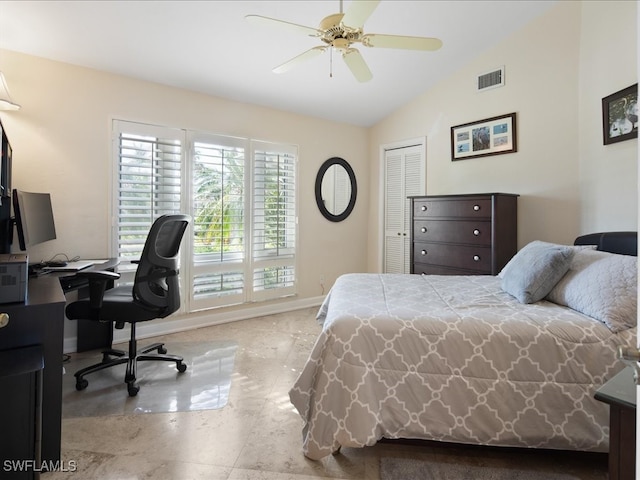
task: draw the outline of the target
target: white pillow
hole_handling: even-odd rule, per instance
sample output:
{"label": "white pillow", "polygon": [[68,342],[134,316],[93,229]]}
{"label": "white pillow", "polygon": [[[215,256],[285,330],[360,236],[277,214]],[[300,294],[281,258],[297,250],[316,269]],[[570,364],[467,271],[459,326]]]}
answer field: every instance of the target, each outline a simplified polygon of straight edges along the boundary
{"label": "white pillow", "polygon": [[568,272],[549,293],[547,299],[557,304],[566,306],[572,309],[599,320],[609,327],[610,331],[617,332],[635,326],[637,322],[637,257],[633,256],[615,254],[593,250],[578,250],[575,255]]}
{"label": "white pillow", "polygon": [[517,298],[520,303],[527,304],[537,302],[545,297],[568,270],[575,251],[571,246],[561,245],[540,241],[533,241],[524,247],[510,260],[501,273],[502,279],[502,289],[506,292]]}

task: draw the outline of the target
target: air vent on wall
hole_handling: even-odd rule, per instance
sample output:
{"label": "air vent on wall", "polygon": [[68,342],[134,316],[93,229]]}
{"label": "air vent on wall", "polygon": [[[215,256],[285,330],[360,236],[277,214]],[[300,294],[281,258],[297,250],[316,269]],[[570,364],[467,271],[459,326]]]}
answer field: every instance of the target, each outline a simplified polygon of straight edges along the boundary
{"label": "air vent on wall", "polygon": [[505,70],[504,66],[500,67],[500,68],[478,75],[477,80],[477,91],[483,91],[504,86],[505,82]]}

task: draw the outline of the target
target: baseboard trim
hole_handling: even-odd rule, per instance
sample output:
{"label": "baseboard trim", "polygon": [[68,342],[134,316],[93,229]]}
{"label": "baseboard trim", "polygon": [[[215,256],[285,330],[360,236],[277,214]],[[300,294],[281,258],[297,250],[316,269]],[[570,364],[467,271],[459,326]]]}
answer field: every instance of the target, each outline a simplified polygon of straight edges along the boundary
{"label": "baseboard trim", "polygon": [[[223,311],[218,309],[201,311],[179,316],[172,317],[168,320],[157,322],[148,322],[140,323],[137,328],[137,338],[141,339],[164,335],[216,325],[263,316],[287,312],[307,308],[319,306],[325,298],[321,296],[294,300],[286,302],[266,305],[257,305],[235,310]],[[63,346],[64,353],[72,353],[77,351],[77,336],[65,338]],[[126,328],[122,330],[114,330],[114,344],[129,341],[129,330]]]}

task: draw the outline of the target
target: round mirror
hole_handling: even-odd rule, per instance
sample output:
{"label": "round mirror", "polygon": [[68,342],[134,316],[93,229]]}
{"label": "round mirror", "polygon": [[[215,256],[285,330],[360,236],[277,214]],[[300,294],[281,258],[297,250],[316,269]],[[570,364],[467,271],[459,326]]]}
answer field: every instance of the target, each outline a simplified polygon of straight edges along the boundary
{"label": "round mirror", "polygon": [[357,190],[356,178],[353,170],[349,164],[344,159],[337,157],[333,157],[323,163],[317,174],[315,186],[315,194],[318,207],[323,216],[331,221],[338,222],[343,220],[348,217],[355,205]]}

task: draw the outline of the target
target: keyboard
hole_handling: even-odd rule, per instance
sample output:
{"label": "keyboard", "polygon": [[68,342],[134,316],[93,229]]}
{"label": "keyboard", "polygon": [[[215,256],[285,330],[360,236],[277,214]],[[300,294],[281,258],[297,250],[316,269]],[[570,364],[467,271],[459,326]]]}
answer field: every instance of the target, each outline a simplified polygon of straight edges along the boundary
{"label": "keyboard", "polygon": [[53,272],[57,271],[62,272],[76,272],[93,266],[96,262],[89,260],[79,260],[68,262],[65,266],[55,267],[47,266],[43,267],[43,270]]}

